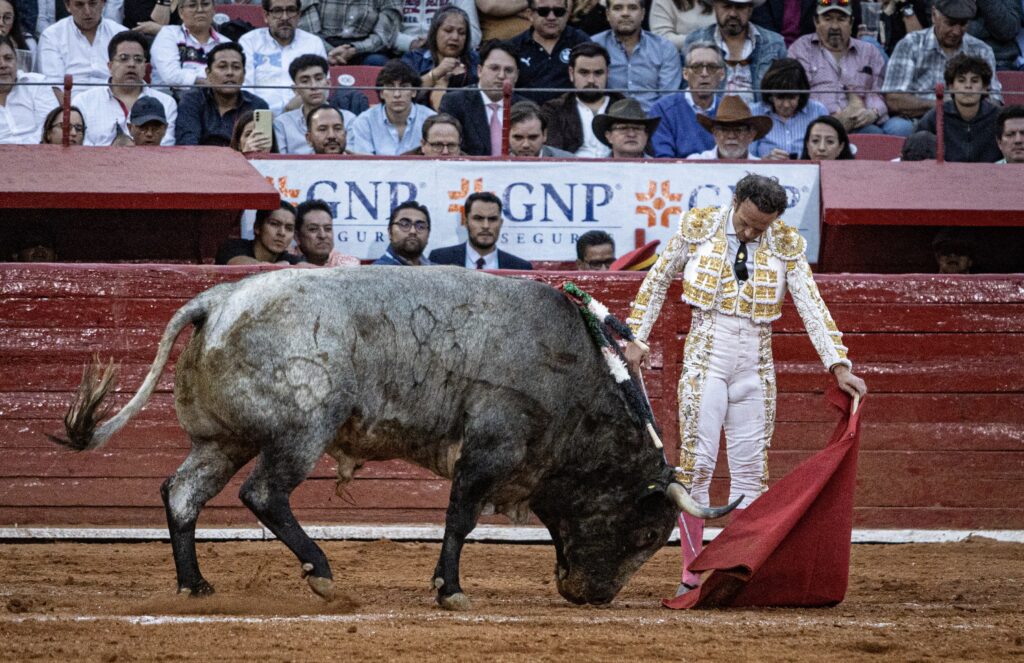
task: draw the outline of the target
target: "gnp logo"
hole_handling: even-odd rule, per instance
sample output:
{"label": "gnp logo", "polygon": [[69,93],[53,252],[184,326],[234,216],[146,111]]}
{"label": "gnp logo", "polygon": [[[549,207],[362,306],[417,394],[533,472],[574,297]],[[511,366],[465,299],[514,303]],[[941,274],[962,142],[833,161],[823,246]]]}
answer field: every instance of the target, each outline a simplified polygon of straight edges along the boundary
{"label": "gnp logo", "polygon": [[[503,217],[508,221],[521,223],[530,222],[552,223],[557,222],[573,222],[592,223],[609,220],[598,218],[599,209],[609,205],[614,199],[613,186],[604,183],[582,182],[548,183],[512,182],[499,191],[491,189],[502,201]],[[460,178],[459,187],[448,189],[449,211],[462,213],[465,198],[471,193],[489,190],[484,184],[484,178]]]}

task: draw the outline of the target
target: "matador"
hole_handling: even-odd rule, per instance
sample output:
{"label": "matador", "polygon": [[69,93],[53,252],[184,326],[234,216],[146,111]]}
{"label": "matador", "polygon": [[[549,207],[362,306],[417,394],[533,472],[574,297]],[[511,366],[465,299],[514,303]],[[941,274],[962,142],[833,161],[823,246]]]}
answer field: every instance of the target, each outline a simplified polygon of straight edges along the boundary
{"label": "matador", "polygon": [[[781,317],[783,297],[788,289],[814,347],[840,388],[853,396],[866,393],[866,383],[854,374],[841,335],[820,295],[805,256],[805,239],[779,218],[788,206],[785,190],[774,178],[749,174],[737,183],[731,204],[716,208],[696,208],[683,215],[678,229],[642,283],[627,321],[638,340],[626,346],[626,357],[634,371],[643,364],[648,353],[646,342],[674,276],[682,271],[683,287],[682,301],[692,308],[691,326],[685,342],[683,366],[678,387],[680,444],[679,477],[697,503],[707,506],[723,426],[725,431],[730,478],[730,502],[742,495],[741,509],[767,490],[767,450],[773,434],[776,404],[776,382],[771,346],[771,323]],[[683,569],[677,596],[697,587],[701,579],[687,569],[702,547],[703,520],[682,514],[680,524]]]}

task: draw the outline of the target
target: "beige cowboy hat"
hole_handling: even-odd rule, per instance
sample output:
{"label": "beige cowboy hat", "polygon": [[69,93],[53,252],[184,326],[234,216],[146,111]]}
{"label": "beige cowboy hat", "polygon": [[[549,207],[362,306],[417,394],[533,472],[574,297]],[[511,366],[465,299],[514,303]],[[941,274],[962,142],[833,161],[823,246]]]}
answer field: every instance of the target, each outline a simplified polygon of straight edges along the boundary
{"label": "beige cowboy hat", "polygon": [[610,104],[607,113],[595,115],[592,121],[592,129],[596,138],[605,145],[611,147],[604,135],[614,123],[619,122],[644,125],[649,138],[652,135],[660,122],[660,117],[649,118],[638,101],[631,98],[625,98]]}
{"label": "beige cowboy hat", "polygon": [[718,107],[715,118],[710,118],[701,114],[697,114],[697,120],[708,132],[712,132],[715,125],[735,126],[741,124],[746,124],[752,126],[756,133],[754,140],[762,138],[771,130],[773,122],[771,118],[765,115],[752,115],[749,107],[739,96],[729,95],[723,98]]}

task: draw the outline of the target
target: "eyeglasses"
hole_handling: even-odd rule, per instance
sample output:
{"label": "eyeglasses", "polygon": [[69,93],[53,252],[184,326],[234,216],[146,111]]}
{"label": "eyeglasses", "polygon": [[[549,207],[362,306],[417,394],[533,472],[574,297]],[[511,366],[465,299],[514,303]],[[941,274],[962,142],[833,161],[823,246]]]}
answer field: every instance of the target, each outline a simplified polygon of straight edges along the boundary
{"label": "eyeglasses", "polygon": [[441,151],[454,152],[460,148],[460,143],[436,142],[428,142],[429,147],[436,151],[441,152]]}
{"label": "eyeglasses", "polygon": [[842,7],[849,7],[851,0],[818,0],[818,7],[831,7],[835,6]]}
{"label": "eyeglasses", "polygon": [[207,1],[193,2],[188,3],[181,5],[180,9],[185,9],[194,11],[199,9],[208,10],[213,8],[214,3],[208,0]]}
{"label": "eyeglasses", "polygon": [[699,73],[713,73],[721,70],[722,66],[715,63],[696,63],[691,65],[690,64],[686,65],[686,68]]}
{"label": "eyeglasses", "polygon": [[534,9],[534,10],[538,15],[545,18],[553,14],[556,18],[560,18],[566,15],[568,10],[564,7],[542,7]]}
{"label": "eyeglasses", "polygon": [[416,231],[423,232],[429,230],[429,225],[426,221],[418,220],[414,221],[407,218],[400,218],[392,224],[404,231],[408,231],[414,228]]}
{"label": "eyeglasses", "polygon": [[140,55],[133,55],[124,53],[114,56],[114,60],[118,62],[123,63],[132,62],[136,64],[144,64],[146,61],[145,57]]}
{"label": "eyeglasses", "polygon": [[[71,124],[69,129],[69,133],[71,132],[84,133],[85,129],[84,124]],[[51,125],[48,131],[52,132],[55,129],[62,130],[62,124],[56,124]]]}
{"label": "eyeglasses", "polygon": [[300,11],[299,7],[293,6],[291,7],[276,7],[267,11],[267,14],[279,20],[283,16],[291,18],[299,15]]}

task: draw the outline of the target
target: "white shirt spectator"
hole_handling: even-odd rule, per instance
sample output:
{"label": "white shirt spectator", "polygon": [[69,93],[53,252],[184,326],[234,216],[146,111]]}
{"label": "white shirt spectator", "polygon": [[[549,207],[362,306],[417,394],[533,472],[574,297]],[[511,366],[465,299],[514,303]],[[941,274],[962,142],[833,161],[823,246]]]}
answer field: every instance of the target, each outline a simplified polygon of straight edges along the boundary
{"label": "white shirt spectator", "polygon": [[408,52],[413,41],[418,38],[426,38],[433,15],[440,9],[450,4],[449,0],[402,0],[402,25],[395,39],[395,48],[402,53]]}
{"label": "white shirt spectator", "polygon": [[[577,111],[580,117],[583,136],[583,142],[574,154],[579,157],[600,158],[609,158],[612,152],[611,148],[600,142],[595,135],[592,128],[592,124],[595,114],[588,106],[577,99]],[[596,112],[602,114],[606,112],[611,100],[606,97],[602,105]]]}
{"label": "white shirt spectator", "polygon": [[[127,28],[105,17],[98,25],[91,44],[74,22],[74,18],[69,16],[51,25],[40,37],[37,56],[37,69],[47,80],[61,85],[65,74],[72,74],[75,83],[106,83],[110,75],[108,67],[108,45],[112,37]],[[88,88],[76,85],[73,91],[74,97]]]}
{"label": "white shirt spectator", "polygon": [[[691,154],[685,158],[687,159],[692,160],[719,160],[717,145],[708,150],[698,153]],[[746,158],[748,160],[760,160],[760,158],[750,153],[748,148],[748,154]]]}
{"label": "white shirt spectator", "polygon": [[[283,48],[270,33],[268,28],[262,28],[245,33],[238,42],[243,48],[246,56],[245,77],[245,86],[248,91],[264,99],[275,115],[281,114],[285,106],[296,94],[290,88],[292,81],[288,69],[293,60],[304,54],[318,55],[326,59],[327,55],[323,42],[319,37],[300,29],[296,29],[292,42]],[[260,85],[290,86],[284,89],[273,89],[252,87]]]}
{"label": "white shirt spectator", "polygon": [[[121,101],[112,94],[110,88],[90,88],[75,98],[75,104],[81,110],[86,126],[86,133],[83,144],[89,146],[109,146],[117,135],[118,127],[125,136],[129,134],[127,125],[130,109],[125,107]],[[160,145],[175,145],[174,133],[177,105],[173,98],[164,93],[145,87],[139,97],[148,96],[155,98],[163,105],[168,124],[167,131]]]}
{"label": "white shirt spectator", "polygon": [[[274,117],[274,131],[279,153],[286,154],[313,154],[314,150],[306,138],[307,128],[304,109],[301,107]],[[351,131],[352,123],[357,116],[348,110],[340,109],[347,134],[347,142],[352,142]]]}
{"label": "white shirt spectator", "polygon": [[39,144],[41,136],[43,123],[48,112],[58,105],[50,87],[43,85],[24,85],[20,83],[45,81],[41,74],[23,73],[18,75],[17,82],[8,94],[5,105],[0,106],[0,144]]}
{"label": "white shirt spectator", "polygon": [[466,242],[466,256],[465,267],[469,269],[478,269],[477,265],[477,261],[482,257],[485,263],[479,269],[491,270],[495,270],[499,269],[498,258],[498,250],[491,251],[487,256],[482,256],[474,249],[472,245]]}
{"label": "white shirt spectator", "polygon": [[202,44],[182,25],[169,25],[160,29],[151,46],[152,78],[153,85],[180,86],[192,86],[198,78],[205,78],[205,55],[217,45],[232,41],[211,28],[210,37],[206,43]]}
{"label": "white shirt spectator", "polygon": [[[40,0],[38,3],[38,10],[35,33],[40,35],[56,21],[56,7],[55,2],[60,2],[63,0]],[[104,6],[103,15],[104,19],[109,19],[119,24],[123,24],[124,10],[123,6],[124,0],[108,0]]]}

